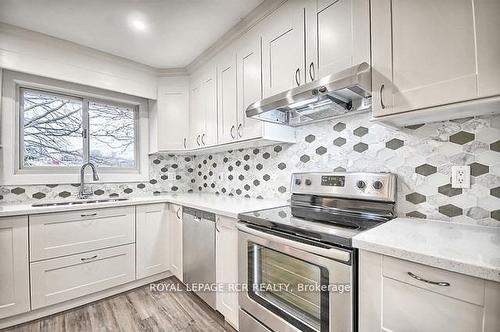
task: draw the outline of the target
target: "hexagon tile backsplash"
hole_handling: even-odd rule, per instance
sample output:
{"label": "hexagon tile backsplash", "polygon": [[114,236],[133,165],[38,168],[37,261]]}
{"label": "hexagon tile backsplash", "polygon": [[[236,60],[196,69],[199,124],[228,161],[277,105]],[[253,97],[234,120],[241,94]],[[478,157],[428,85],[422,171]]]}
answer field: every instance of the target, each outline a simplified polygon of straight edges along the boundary
{"label": "hexagon tile backsplash", "polygon": [[[293,172],[312,171],[356,171],[393,172],[398,175],[398,192],[397,207],[398,215],[500,226],[500,115],[473,118],[411,126],[396,131],[369,121],[369,113],[361,116],[344,118],[337,121],[321,123],[297,128],[297,144],[250,149],[193,157],[192,174],[193,190],[263,198],[289,198],[290,177]],[[451,165],[471,165],[471,189],[451,189]],[[225,181],[218,180],[219,176],[224,177]]]}
{"label": "hexagon tile backsplash", "polygon": [[[467,223],[500,226],[500,115],[488,116],[410,126],[396,131],[370,121],[369,113],[297,128],[297,144],[240,150],[207,155],[191,156],[151,155],[150,181],[146,183],[131,183],[94,185],[95,195],[108,196],[123,196],[148,195],[155,191],[198,191],[250,197],[289,199],[290,177],[293,172],[310,171],[356,171],[393,172],[398,175],[398,188],[397,211],[399,216],[436,219]],[[1,202],[73,198],[78,190],[78,185],[51,185],[41,186],[0,187]],[[452,165],[471,165],[471,189],[455,189],[450,186],[451,170]]]}

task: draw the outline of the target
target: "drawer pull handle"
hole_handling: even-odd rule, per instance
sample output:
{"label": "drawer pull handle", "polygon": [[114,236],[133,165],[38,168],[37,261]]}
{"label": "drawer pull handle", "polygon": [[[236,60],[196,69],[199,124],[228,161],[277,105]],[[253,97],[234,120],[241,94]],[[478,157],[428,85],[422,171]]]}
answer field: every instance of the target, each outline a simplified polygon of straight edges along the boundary
{"label": "drawer pull handle", "polygon": [[84,262],[95,259],[99,256],[97,255],[93,255],[95,256],[84,258],[86,257],[80,259],[82,260],[80,261]]}
{"label": "drawer pull handle", "polygon": [[176,212],[176,216],[178,220],[179,219],[180,221],[181,218],[179,214],[180,210],[180,208],[178,208]]}
{"label": "drawer pull handle", "polygon": [[443,286],[450,286],[450,283],[446,282],[442,282],[430,281],[423,278],[414,274],[415,273],[410,272],[406,273],[411,277],[419,281],[427,283],[434,285]]}
{"label": "drawer pull handle", "polygon": [[385,86],[383,83],[380,88],[380,100],[381,108],[384,109],[385,109],[386,106],[385,105],[383,101],[383,91]]}
{"label": "drawer pull handle", "polygon": [[81,214],[81,217],[90,217],[95,216],[98,214],[96,213],[92,213],[90,214]]}

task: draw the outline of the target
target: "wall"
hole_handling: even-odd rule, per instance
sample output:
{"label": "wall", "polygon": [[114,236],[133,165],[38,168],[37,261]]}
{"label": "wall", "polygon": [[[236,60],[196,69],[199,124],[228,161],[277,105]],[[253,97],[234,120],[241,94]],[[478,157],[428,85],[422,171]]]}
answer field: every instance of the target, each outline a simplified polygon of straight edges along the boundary
{"label": "wall", "polygon": [[[290,173],[302,171],[388,171],[398,174],[398,189],[397,210],[399,215],[489,225],[500,226],[500,115],[471,118],[414,126],[396,131],[370,121],[369,114],[297,128],[298,143],[293,145],[279,145],[256,149],[249,149],[206,155],[193,156],[151,155],[150,182],[100,185],[94,186],[95,193],[102,197],[110,195],[130,196],[137,195],[149,195],[155,191],[198,191],[251,197],[289,199]],[[77,185],[0,187],[1,202],[33,200],[73,198],[79,189]],[[450,173],[452,165],[472,165],[472,188],[463,190],[450,188]],[[219,181],[218,177],[222,173],[225,181]]]}
{"label": "wall", "polygon": [[[415,126],[396,131],[370,121],[368,113],[361,116],[345,118],[337,121],[299,127],[297,132],[298,144],[245,150],[195,157],[192,169],[194,190],[198,191],[268,198],[289,198],[290,173],[306,171],[388,171],[398,174],[398,189],[397,210],[399,215],[493,225],[500,225],[500,115],[466,119]],[[470,189],[452,189],[450,185],[451,165],[466,165],[472,165],[472,185]],[[228,181],[217,181],[218,173],[223,173]]]}
{"label": "wall", "polygon": [[153,68],[128,60],[47,35],[6,24],[0,22],[0,68],[3,68],[90,86],[128,94],[151,99],[156,99],[157,93],[157,70]]}

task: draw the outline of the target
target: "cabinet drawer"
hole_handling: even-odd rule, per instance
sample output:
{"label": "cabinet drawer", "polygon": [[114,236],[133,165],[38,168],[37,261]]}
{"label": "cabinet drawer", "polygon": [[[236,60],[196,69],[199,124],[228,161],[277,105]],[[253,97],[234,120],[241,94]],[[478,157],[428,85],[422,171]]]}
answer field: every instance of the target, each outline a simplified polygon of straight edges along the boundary
{"label": "cabinet drawer", "polygon": [[53,259],[31,263],[31,293],[32,309],[36,309],[65,301],[133,281],[135,277],[135,244],[130,244],[121,246]]}
{"label": "cabinet drawer", "polygon": [[[383,276],[396,280],[441,294],[482,306],[484,303],[484,280],[440,269],[411,262],[390,257],[384,256],[383,261]],[[425,281],[440,282],[444,282],[449,283],[449,286],[442,286],[433,284]],[[419,281],[416,277],[424,279]],[[410,276],[411,273],[414,277]]]}
{"label": "cabinet drawer", "polygon": [[121,207],[64,212],[30,216],[29,222],[30,234],[30,261],[36,261],[94,250],[135,242],[135,209],[132,205],[128,207]]}

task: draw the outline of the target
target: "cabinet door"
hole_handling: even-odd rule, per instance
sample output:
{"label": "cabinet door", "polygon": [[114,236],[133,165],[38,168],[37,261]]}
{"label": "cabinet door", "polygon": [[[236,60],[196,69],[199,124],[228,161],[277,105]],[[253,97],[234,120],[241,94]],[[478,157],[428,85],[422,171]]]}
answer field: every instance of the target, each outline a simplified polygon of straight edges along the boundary
{"label": "cabinet door", "polygon": [[192,83],[190,90],[190,112],[189,116],[190,120],[190,147],[196,148],[201,146],[201,135],[204,131],[205,127],[205,120],[204,109],[202,101],[201,90],[201,83]]}
{"label": "cabinet door", "polygon": [[500,26],[500,1],[490,0],[476,0],[474,3],[474,9],[476,20],[477,48],[478,64],[478,88],[480,97],[486,97],[500,94],[500,40],[499,36]]}
{"label": "cabinet door", "polygon": [[262,99],[262,82],[261,39],[257,31],[250,31],[240,39],[237,52],[237,78],[238,82],[237,86],[238,90],[238,119],[237,134],[239,139],[248,139],[262,136],[262,122],[251,118],[246,117],[246,109],[249,105]]}
{"label": "cabinet door", "polygon": [[175,276],[181,281],[183,281],[183,247],[182,240],[183,236],[182,231],[182,206],[171,204],[169,204],[169,211],[170,233],[169,237],[170,247],[170,269],[174,276]]}
{"label": "cabinet door", "polygon": [[305,66],[304,7],[302,1],[288,1],[278,9],[274,13],[267,17],[262,27],[262,57],[263,79],[263,88],[264,98],[292,88],[305,83]]}
{"label": "cabinet door", "polygon": [[219,124],[218,128],[219,134],[219,143],[227,143],[233,141],[237,138],[237,97],[236,80],[237,76],[236,71],[236,55],[232,48],[230,48],[227,55],[219,62],[218,69],[218,112]]}
{"label": "cabinet door", "polygon": [[444,0],[438,1],[428,0],[418,1],[392,0],[372,0],[372,34],[373,98],[373,108],[374,116],[379,116],[452,103],[477,98],[477,85],[474,22],[472,0]]}
{"label": "cabinet door", "polygon": [[136,278],[138,279],[146,277],[169,270],[169,227],[166,213],[165,204],[155,204],[141,205],[136,207],[136,243],[137,259]]}
{"label": "cabinet door", "polygon": [[22,216],[23,217],[0,218],[0,319],[25,312],[30,310],[29,284],[28,251],[28,217]]}
{"label": "cabinet door", "polygon": [[309,78],[319,78],[323,76],[338,72],[363,62],[370,63],[370,31],[369,0],[331,0],[329,1],[319,1],[319,11],[317,14],[317,38],[318,52],[317,67],[310,63],[307,69],[307,74]]}
{"label": "cabinet door", "polygon": [[201,96],[203,105],[205,122],[204,125],[204,130],[201,135],[201,144],[204,146],[208,146],[217,144],[217,127],[218,123],[217,118],[217,100],[216,96],[217,92],[216,87],[216,70],[210,70],[210,73],[206,76],[202,82],[201,89]]}
{"label": "cabinet door", "polygon": [[174,149],[178,149],[182,150],[187,148],[189,132],[189,90],[187,77],[175,77],[175,82],[169,81],[162,83],[165,85],[158,88],[157,113],[157,122],[156,126],[158,145],[158,151]]}
{"label": "cabinet door", "polygon": [[225,287],[225,291],[217,293],[217,310],[223,314],[226,320],[238,330],[238,292],[232,291],[230,287],[238,282],[238,239],[236,226],[237,220],[217,215],[216,250],[216,276],[217,284],[223,284]]}

